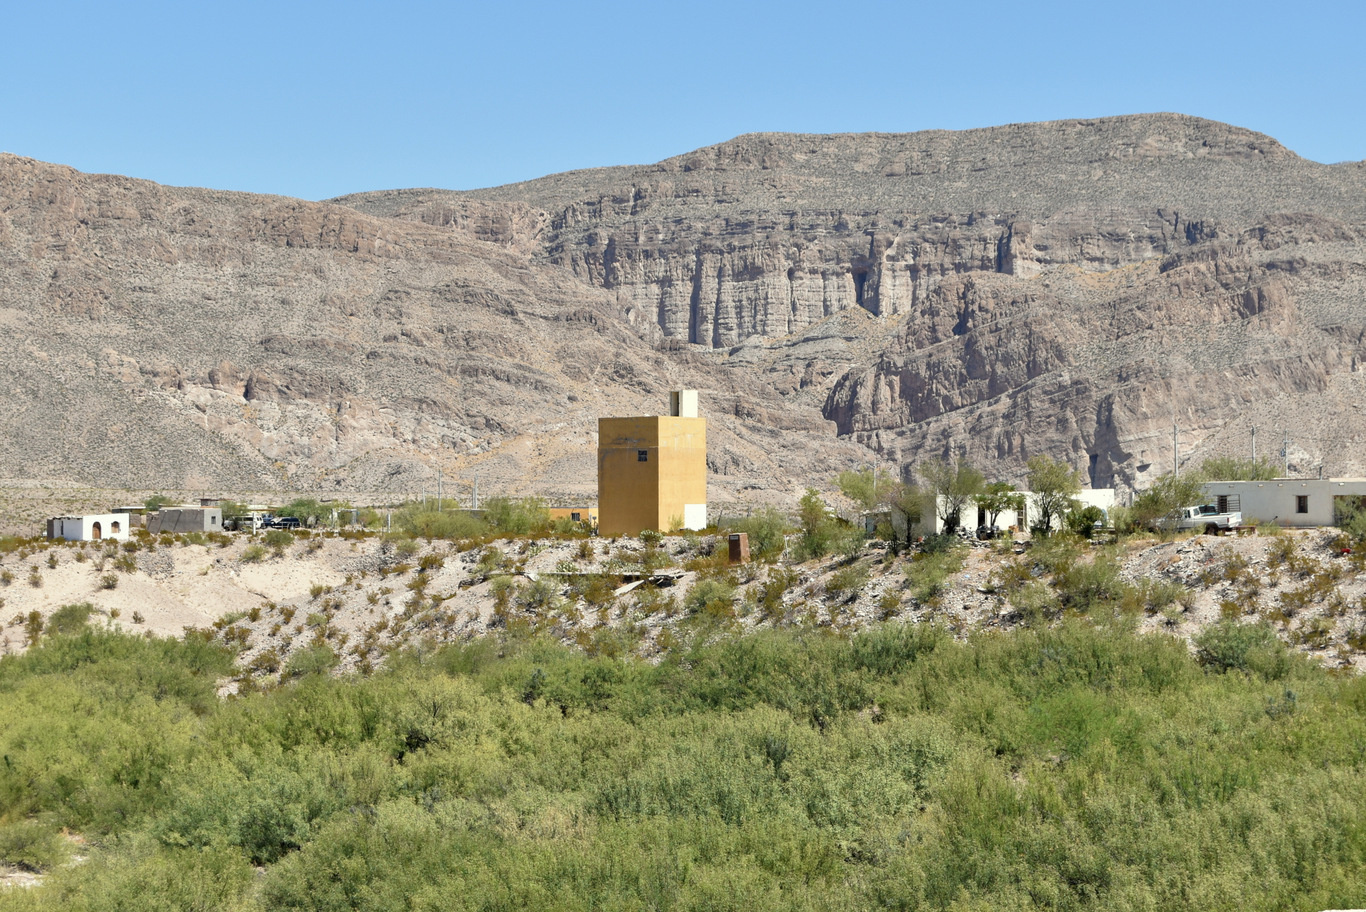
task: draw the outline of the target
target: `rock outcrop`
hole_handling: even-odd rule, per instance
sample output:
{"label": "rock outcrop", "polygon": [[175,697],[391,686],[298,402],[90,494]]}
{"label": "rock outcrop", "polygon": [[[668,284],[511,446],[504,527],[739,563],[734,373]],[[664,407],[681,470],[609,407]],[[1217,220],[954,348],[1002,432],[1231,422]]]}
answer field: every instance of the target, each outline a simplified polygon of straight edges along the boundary
{"label": "rock outcrop", "polygon": [[662,409],[668,388],[699,387],[710,418],[715,500],[789,497],[845,468],[883,459],[911,470],[927,456],[968,455],[990,474],[1016,480],[1027,457],[1041,452],[1072,461],[1094,484],[1138,488],[1170,466],[1174,425],[1186,458],[1247,452],[1251,425],[1262,429],[1263,454],[1288,430],[1292,470],[1341,474],[1364,471],[1361,410],[1366,379],[1366,163],[1308,163],[1264,135],[1187,116],[1146,115],[953,132],[819,136],[752,134],[652,165],[579,171],[482,191],[401,190],[364,193],[325,203],[157,185],[0,155],[0,367],[11,405],[0,417],[0,475],[130,487],[333,490],[382,498],[415,495],[441,475],[492,491],[539,493],[566,500],[593,497],[596,417]]}
{"label": "rock outcrop", "polygon": [[1262,134],[1175,114],[1141,116],[902,135],[746,136],[654,165],[579,172],[464,195],[414,190],[341,199],[360,210],[433,223],[442,208],[499,203],[539,207],[541,218],[522,217],[515,243],[611,295],[642,337],[715,348],[777,351],[836,315],[858,310],[877,318],[876,328],[850,350],[857,363],[833,379],[822,410],[842,433],[901,463],[960,452],[1009,477],[1036,451],[1068,458],[1097,484],[1136,487],[1170,466],[1174,424],[1190,457],[1247,451],[1251,425],[1290,430],[1292,465],[1302,471],[1354,472],[1362,468],[1352,429],[1366,319],[1359,308],[1366,278],[1366,165],[1308,163]]}

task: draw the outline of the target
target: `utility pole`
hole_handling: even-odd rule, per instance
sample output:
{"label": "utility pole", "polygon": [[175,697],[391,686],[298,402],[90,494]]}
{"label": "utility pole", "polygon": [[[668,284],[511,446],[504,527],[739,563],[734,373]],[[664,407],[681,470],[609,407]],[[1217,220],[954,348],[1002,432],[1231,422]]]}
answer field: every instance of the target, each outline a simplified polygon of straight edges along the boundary
{"label": "utility pole", "polygon": [[1284,432],[1283,449],[1284,477],[1289,478],[1289,441],[1288,428]]}
{"label": "utility pole", "polygon": [[442,469],[438,466],[437,502],[437,513],[441,512],[442,506],[442,496],[443,476]]}
{"label": "utility pole", "polygon": [[472,510],[479,510],[478,476],[478,474],[476,473],[473,480],[472,503]]}
{"label": "utility pole", "polygon": [[1178,436],[1178,427],[1174,422],[1173,427],[1173,476],[1179,476],[1179,459]]}
{"label": "utility pole", "polygon": [[1254,424],[1251,428],[1251,458],[1254,470],[1255,471],[1257,458],[1256,453],[1256,442],[1257,428]]}

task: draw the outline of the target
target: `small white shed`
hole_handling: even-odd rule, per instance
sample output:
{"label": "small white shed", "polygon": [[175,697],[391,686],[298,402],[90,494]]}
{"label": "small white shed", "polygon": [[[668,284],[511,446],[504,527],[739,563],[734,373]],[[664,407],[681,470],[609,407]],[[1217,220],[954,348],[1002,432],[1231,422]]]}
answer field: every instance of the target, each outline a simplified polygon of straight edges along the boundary
{"label": "small white shed", "polygon": [[75,541],[95,541],[105,539],[128,540],[130,532],[130,517],[128,513],[112,513],[77,516],[56,517],[48,521],[48,538]]}

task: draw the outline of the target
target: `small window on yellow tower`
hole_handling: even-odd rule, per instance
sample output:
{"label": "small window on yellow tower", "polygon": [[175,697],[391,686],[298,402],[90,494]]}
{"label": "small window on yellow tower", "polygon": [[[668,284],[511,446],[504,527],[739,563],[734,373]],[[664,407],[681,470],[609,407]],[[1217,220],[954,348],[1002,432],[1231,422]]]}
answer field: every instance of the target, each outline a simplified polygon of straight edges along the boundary
{"label": "small window on yellow tower", "polygon": [[637,450],[637,458],[638,462],[648,462],[648,450],[642,450]]}

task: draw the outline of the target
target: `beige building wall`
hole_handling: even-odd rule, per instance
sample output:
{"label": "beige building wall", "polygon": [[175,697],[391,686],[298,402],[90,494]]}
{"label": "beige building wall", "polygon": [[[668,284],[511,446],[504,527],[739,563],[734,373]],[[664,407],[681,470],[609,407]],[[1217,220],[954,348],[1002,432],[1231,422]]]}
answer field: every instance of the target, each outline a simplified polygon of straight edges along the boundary
{"label": "beige building wall", "polygon": [[600,535],[635,535],[646,529],[669,531],[676,528],[703,528],[706,523],[706,423],[702,417],[651,416],[626,418],[604,418],[599,420],[598,478]]}

